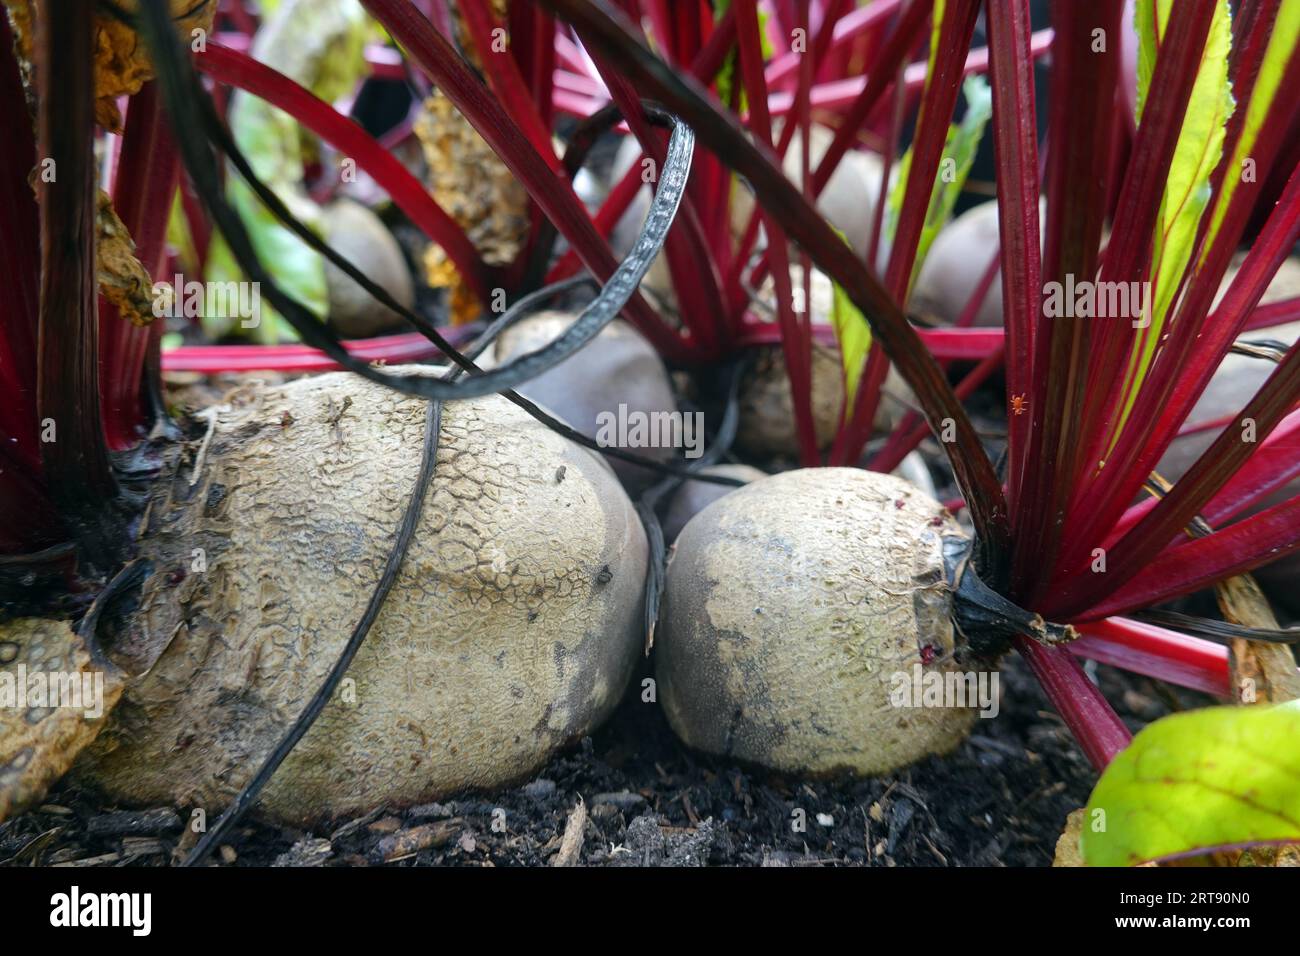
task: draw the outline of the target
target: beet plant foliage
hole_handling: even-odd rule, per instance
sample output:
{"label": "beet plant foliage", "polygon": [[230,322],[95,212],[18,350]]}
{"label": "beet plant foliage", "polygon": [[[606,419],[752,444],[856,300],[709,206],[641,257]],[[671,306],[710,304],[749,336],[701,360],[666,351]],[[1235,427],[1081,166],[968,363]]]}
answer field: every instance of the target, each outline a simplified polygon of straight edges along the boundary
{"label": "beet plant foliage", "polygon": [[[1300,317],[1300,298],[1260,305],[1300,235],[1300,7],[1285,0],[1103,0],[1049,4],[1050,27],[1033,31],[1030,0],[360,0],[388,42],[370,44],[371,69],[400,50],[399,75],[446,98],[527,192],[527,229],[511,262],[488,261],[467,230],[382,142],[301,84],[248,54],[244,3],[67,0],[8,0],[0,28],[0,114],[10,135],[0,154],[0,260],[9,293],[0,304],[0,618],[69,620],[93,657],[101,614],[131,615],[165,569],[148,540],[151,492],[196,426],[171,421],[161,405],[161,370],[344,369],[426,404],[420,457],[380,580],[352,631],[257,765],[200,857],[263,789],[319,715],[380,615],[420,522],[445,414],[515,422],[492,411],[499,394],[563,437],[654,469],[665,480],[638,503],[649,555],[642,631],[653,635],[666,565],[655,505],[681,480],[741,483],[698,473],[716,459],[666,464],[595,444],[515,391],[584,347],[621,314],[669,362],[730,398],[714,440],[728,445],[736,433],[736,389],[756,351],[782,363],[799,466],[892,470],[927,438],[943,449],[973,534],[929,539],[928,561],[944,571],[944,626],[991,658],[1014,644],[1101,775],[1080,831],[1087,862],[1118,864],[1300,840],[1300,682],[1288,641],[1248,573],[1300,551],[1300,346],[1246,347],[1242,335]],[[230,88],[274,106],[363,171],[443,254],[488,328],[435,325],[337,253],[295,213],[291,183],[264,181],[223,107]],[[217,234],[239,273],[258,284],[297,342],[167,348],[139,282],[165,275],[174,200],[197,250]],[[941,325],[908,310],[928,251],[952,214],[982,139],[992,141],[998,245],[972,251],[977,279],[957,321]],[[1252,399],[1219,422],[1211,446],[1173,483],[1158,468],[1225,356],[1236,349],[1274,366]],[[1234,702],[1168,718],[1132,737],[1079,662],[1086,656]],[[336,267],[413,328],[384,338],[343,342],[295,281]],[[474,359],[511,323],[584,285],[595,293],[579,317],[551,344],[486,371]],[[842,163],[869,154],[880,158],[864,230],[849,237],[826,193]],[[596,142],[613,134],[634,140],[639,156],[591,209],[573,186]],[[830,442],[817,440],[813,354],[825,346],[837,354],[841,403]],[[1004,380],[1005,450],[992,455],[964,401]],[[610,239],[647,184],[654,194],[636,242],[620,256]],[[911,409],[872,442],[891,374],[905,384]],[[94,42],[140,39],[134,73],[97,61]],[[1213,588],[1222,622],[1156,607]],[[972,324],[995,282],[1001,292],[1001,327]],[[381,367],[438,356],[456,365],[455,375]],[[55,771],[0,804],[0,815],[36,799]],[[799,511],[805,471],[780,485],[791,514]],[[814,281],[830,282],[832,307],[815,315]],[[727,500],[772,506],[771,491],[746,490]],[[295,256],[266,256],[267,229]],[[894,526],[889,512],[862,527]]]}

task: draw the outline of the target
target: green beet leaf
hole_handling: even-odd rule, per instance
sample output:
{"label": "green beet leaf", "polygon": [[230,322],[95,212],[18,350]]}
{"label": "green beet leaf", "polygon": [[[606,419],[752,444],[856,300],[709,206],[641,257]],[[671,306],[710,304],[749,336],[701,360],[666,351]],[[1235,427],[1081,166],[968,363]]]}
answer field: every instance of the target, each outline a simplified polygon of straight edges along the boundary
{"label": "green beet leaf", "polygon": [[1083,855],[1087,865],[1124,866],[1217,848],[1281,841],[1300,841],[1300,700],[1282,704],[1253,707],[1214,707],[1168,716],[1143,729],[1106,769],[1091,795],[1081,837]]}

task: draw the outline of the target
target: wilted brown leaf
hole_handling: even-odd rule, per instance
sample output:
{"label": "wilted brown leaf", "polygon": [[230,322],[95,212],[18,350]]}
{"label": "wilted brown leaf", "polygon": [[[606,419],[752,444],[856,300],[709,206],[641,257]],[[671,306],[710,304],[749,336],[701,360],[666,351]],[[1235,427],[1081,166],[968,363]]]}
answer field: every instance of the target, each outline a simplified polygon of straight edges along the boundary
{"label": "wilted brown leaf", "polygon": [[[99,734],[124,688],[124,675],[110,663],[96,657],[68,622],[32,618],[15,620],[0,627],[0,821],[42,799],[47,789],[67,771],[77,754]],[[63,705],[64,694],[77,693],[73,700],[78,706]],[[83,698],[88,677],[92,700]],[[58,691],[60,706],[53,706],[52,694]]]}
{"label": "wilted brown leaf", "polygon": [[97,212],[97,241],[96,245],[97,279],[100,291],[118,310],[121,316],[137,326],[147,325],[154,320],[152,281],[147,271],[134,254],[135,246],[131,236],[114,209],[110,195],[100,190]]}
{"label": "wilted brown leaf", "polygon": [[[529,226],[526,191],[502,161],[443,93],[436,91],[424,102],[424,110],[415,123],[415,132],[422,145],[429,172],[429,191],[452,219],[460,225],[488,265],[504,265],[512,261],[524,244]],[[453,325],[476,319],[480,307],[441,248],[433,243],[425,252],[426,279],[432,287],[451,289],[451,313]]]}
{"label": "wilted brown leaf", "polygon": [[[1241,703],[1275,703],[1300,698],[1300,675],[1290,646],[1238,638],[1233,640],[1230,653],[1230,662],[1233,684]],[[1245,626],[1274,629],[1278,627],[1278,622],[1254,578],[1249,575],[1240,575],[1223,582],[1216,587],[1216,598],[1226,621]],[[1247,690],[1250,696],[1242,697]]]}
{"label": "wilted brown leaf", "polygon": [[[117,97],[137,93],[145,82],[153,78],[152,65],[143,41],[131,27],[107,9],[95,15],[94,57],[95,68],[96,121],[107,130],[121,132],[122,117],[115,101]],[[205,36],[211,29],[218,0],[170,0],[170,7],[178,34],[187,45],[193,42],[198,30]],[[31,63],[33,44],[32,26],[42,0],[3,0],[11,13],[21,58]],[[138,10],[138,0],[117,0],[117,8],[129,15]]]}

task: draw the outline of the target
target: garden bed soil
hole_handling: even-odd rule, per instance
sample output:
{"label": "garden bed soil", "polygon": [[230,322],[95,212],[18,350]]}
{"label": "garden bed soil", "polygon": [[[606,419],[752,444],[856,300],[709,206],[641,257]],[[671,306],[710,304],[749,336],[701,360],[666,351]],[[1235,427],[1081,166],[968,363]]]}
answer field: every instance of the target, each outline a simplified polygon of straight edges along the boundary
{"label": "garden bed soil", "polygon": [[[305,831],[250,819],[214,856],[211,865],[241,866],[440,865],[489,866],[546,866],[565,860],[588,866],[1049,866],[1068,812],[1085,804],[1096,776],[1021,661],[1012,656],[1002,669],[1000,715],[978,722],[972,735],[954,753],[872,780],[803,780],[694,755],[674,738],[658,705],[640,702],[638,679],[616,716],[597,733],[557,756],[526,784],[498,794],[466,794],[406,810],[380,810]],[[175,862],[194,841],[186,807],[123,808],[107,805],[93,792],[63,783],[36,809],[0,825],[0,861],[7,865],[167,866]],[[1133,730],[1171,710],[1207,702],[1137,676],[1096,666],[1101,687]]]}

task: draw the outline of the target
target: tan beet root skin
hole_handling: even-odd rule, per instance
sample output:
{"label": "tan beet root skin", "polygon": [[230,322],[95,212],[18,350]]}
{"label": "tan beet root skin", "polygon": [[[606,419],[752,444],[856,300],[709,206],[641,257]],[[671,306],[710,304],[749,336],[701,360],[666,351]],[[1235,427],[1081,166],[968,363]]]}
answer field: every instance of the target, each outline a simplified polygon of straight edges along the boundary
{"label": "tan beet root skin", "polygon": [[826,775],[847,771],[864,775],[887,772],[928,755],[950,752],[970,729],[976,712],[968,708],[915,708],[891,706],[892,675],[932,657],[926,669],[973,668],[950,623],[951,595],[943,571],[941,537],[962,534],[944,508],[899,478],[854,469],[824,468],[787,472],[754,482],[710,504],[683,528],[670,565],[656,645],[659,692],[671,725],[687,744],[702,751],[794,773]]}
{"label": "tan beet root skin", "polygon": [[[678,411],[667,369],[655,349],[633,326],[622,320],[614,320],[576,354],[519,386],[519,392],[592,439],[601,435],[601,415],[617,415],[622,404],[633,414],[650,416]],[[503,332],[495,343],[495,361],[501,365],[541,348],[561,335],[579,318],[575,312],[547,311],[530,316]],[[660,478],[656,472],[619,459],[605,459],[633,495],[644,490]],[[676,454],[671,447],[628,447],[623,450],[666,463]]]}
{"label": "tan beet root skin", "polygon": [[[463,788],[496,788],[529,775],[559,746],[592,730],[617,704],[642,646],[641,606],[648,547],[632,506],[608,468],[592,454],[547,430],[498,396],[446,405],[436,468],[418,529],[396,584],[334,698],[267,787],[259,808],[274,818],[296,822],[429,800]],[[189,461],[154,496],[140,550],[155,564],[130,631],[119,638],[115,653],[136,672],[165,646],[152,668],[128,687],[109,727],[78,764],[79,773],[125,803],[172,802],[214,810],[228,803],[310,699],[343,647],[379,576],[417,474],[426,404],[341,373],[248,392],[220,411],[194,487]],[[203,548],[207,570],[191,571],[195,548]]]}

